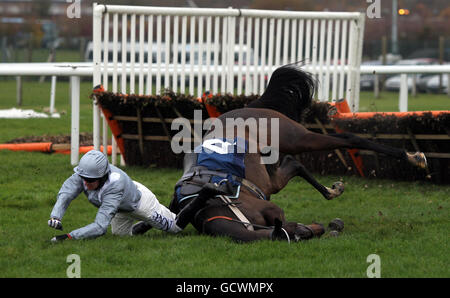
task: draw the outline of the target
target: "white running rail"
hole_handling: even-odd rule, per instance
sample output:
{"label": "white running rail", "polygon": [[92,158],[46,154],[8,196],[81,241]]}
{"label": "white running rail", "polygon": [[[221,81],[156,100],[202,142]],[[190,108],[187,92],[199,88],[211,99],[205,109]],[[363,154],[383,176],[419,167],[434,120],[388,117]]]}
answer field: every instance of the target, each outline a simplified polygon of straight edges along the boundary
{"label": "white running rail", "polygon": [[[70,77],[71,89],[72,120],[71,133],[71,165],[77,165],[79,156],[79,111],[80,95],[79,91],[80,77],[92,77],[94,68],[92,63],[68,63],[0,63],[0,76],[65,76]],[[402,90],[399,97],[399,107],[406,106],[406,110],[402,110],[407,112],[408,92],[408,88],[406,78],[406,74],[418,74],[423,73],[442,74],[448,76],[447,87],[450,93],[450,65],[404,66],[380,66],[362,65],[360,68],[360,74],[404,74],[400,87]],[[113,67],[109,66],[108,71],[108,75],[112,76],[115,71]],[[116,155],[114,152],[115,146],[113,146],[112,160],[114,164]],[[127,74],[131,73],[131,69],[127,66]],[[234,70],[238,71],[235,65]],[[143,71],[147,71],[147,66]],[[168,72],[172,73],[173,69]]]}

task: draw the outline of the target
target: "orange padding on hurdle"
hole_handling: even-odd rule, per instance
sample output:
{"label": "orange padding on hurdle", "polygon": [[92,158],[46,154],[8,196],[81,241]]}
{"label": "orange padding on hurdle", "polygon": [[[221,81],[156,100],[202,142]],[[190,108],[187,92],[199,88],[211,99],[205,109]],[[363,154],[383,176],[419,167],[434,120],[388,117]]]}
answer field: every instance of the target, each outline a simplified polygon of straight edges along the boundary
{"label": "orange padding on hurdle", "polygon": [[102,111],[114,137],[116,141],[118,147],[121,153],[124,154],[125,150],[124,141],[122,137],[121,138],[122,133],[122,129],[119,124],[118,121],[113,119],[113,114],[107,109],[103,107],[99,104],[100,108]]}
{"label": "orange padding on hurdle", "polygon": [[0,144],[0,150],[4,150],[4,149],[8,150],[17,151],[27,151],[31,152],[35,151],[44,152],[52,152],[52,143],[50,142],[48,142],[43,143],[28,143],[8,144]]}
{"label": "orange padding on hurdle", "polygon": [[204,103],[208,113],[211,118],[216,118],[220,116],[221,114],[222,113],[218,112],[216,107],[206,103]]}
{"label": "orange padding on hurdle", "polygon": [[345,99],[341,99],[334,102],[332,103],[336,108],[339,114],[340,113],[350,113],[351,111],[349,106],[346,100]]}
{"label": "orange padding on hurdle", "polygon": [[[70,154],[71,150],[69,149],[53,149],[53,144],[50,142],[44,142],[42,143],[29,143],[7,144],[0,144],[0,150],[22,151],[33,152],[55,153],[66,154]],[[94,146],[80,146],[79,149],[79,153],[83,154],[88,152],[94,149]],[[112,146],[108,144],[107,149],[107,154],[110,155],[112,154]],[[103,151],[103,147],[102,145],[100,151],[104,152]]]}
{"label": "orange padding on hurdle", "polygon": [[423,116],[423,115],[431,113],[432,117],[436,117],[440,115],[450,113],[450,110],[445,111],[444,110],[440,111],[421,111],[399,112],[366,112],[350,113],[352,112],[346,113],[338,113],[332,117],[336,118],[343,119],[351,119],[355,118],[360,119],[366,119],[371,118],[378,115],[383,116],[393,116],[401,118],[401,117],[414,116]]}
{"label": "orange padding on hurdle", "polygon": [[[358,149],[346,149],[349,154],[358,172],[361,177],[365,177],[363,169],[364,168],[363,161]],[[350,113],[351,111],[349,106],[346,100],[344,99],[340,99],[333,103],[337,110],[338,114],[346,113]],[[337,127],[335,127],[336,132],[340,133],[344,131],[342,130]]]}
{"label": "orange padding on hurdle", "polygon": [[[94,149],[94,146],[81,146],[79,149],[79,153],[82,154],[84,154]],[[67,150],[55,150],[51,152],[62,154],[70,154],[71,152],[71,150],[69,149]],[[112,147],[113,146],[109,145],[107,147],[107,154],[110,155],[112,154]],[[103,146],[101,146],[100,149],[101,152],[103,152]]]}
{"label": "orange padding on hurdle", "polygon": [[220,116],[221,114],[217,109],[216,107],[207,103],[206,100],[207,98],[211,98],[213,97],[211,93],[208,92],[208,93],[205,92],[202,97],[201,100],[201,101],[205,106],[207,110],[208,114],[210,118],[216,118]]}

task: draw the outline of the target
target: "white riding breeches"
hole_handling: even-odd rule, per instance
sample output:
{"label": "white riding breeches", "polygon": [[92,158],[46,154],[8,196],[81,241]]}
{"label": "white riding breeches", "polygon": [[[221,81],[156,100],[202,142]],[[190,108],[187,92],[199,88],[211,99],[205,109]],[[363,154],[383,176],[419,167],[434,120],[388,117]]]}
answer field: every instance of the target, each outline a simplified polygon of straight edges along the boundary
{"label": "white riding breeches", "polygon": [[118,212],[114,217],[111,222],[112,233],[116,235],[131,235],[132,231],[132,227],[136,220],[148,222],[154,227],[161,230],[173,233],[176,233],[182,230],[175,224],[176,214],[172,213],[168,208],[161,204],[159,202],[155,195],[145,186],[135,181],[133,181],[142,195],[138,207],[132,212]]}

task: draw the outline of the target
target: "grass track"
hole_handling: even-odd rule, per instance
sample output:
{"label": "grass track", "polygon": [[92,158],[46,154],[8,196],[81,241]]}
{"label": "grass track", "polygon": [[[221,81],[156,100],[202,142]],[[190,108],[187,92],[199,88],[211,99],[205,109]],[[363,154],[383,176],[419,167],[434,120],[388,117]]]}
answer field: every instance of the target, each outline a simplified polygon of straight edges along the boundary
{"label": "grass track", "polygon": [[[50,244],[49,239],[58,233],[47,226],[48,217],[61,184],[72,172],[70,157],[65,155],[0,151],[0,277],[66,277],[67,256],[74,253],[81,256],[81,277],[366,277],[367,255],[375,253],[381,257],[381,277],[450,277],[449,254],[450,207],[449,200],[450,186],[439,186],[422,182],[412,183],[349,177],[317,176],[320,182],[329,185],[342,178],[347,188],[343,196],[333,201],[325,201],[310,185],[299,179],[293,179],[283,191],[273,197],[273,201],[285,210],[287,219],[305,223],[315,221],[325,223],[336,217],[343,218],[346,227],[341,237],[316,239],[302,243],[293,244],[265,241],[242,245],[225,238],[212,238],[200,235],[190,226],[181,235],[171,235],[155,230],[139,237],[115,237],[110,233],[96,240],[70,241],[55,245]],[[60,119],[36,119],[20,120],[0,119],[0,142],[23,136],[70,134],[70,111],[68,82],[58,82],[56,106],[59,112],[66,111]],[[125,169],[132,178],[148,186],[165,206],[169,204],[173,186],[181,174],[180,170],[131,167]],[[93,221],[97,210],[82,195],[70,205],[63,222],[66,233]],[[40,111],[49,103],[50,83],[24,82],[24,108]],[[375,102],[377,111],[395,111],[398,100],[397,93],[382,93],[381,99],[373,100],[370,92],[362,92],[361,109],[371,110],[371,104]],[[422,95],[415,100],[410,98],[410,110],[437,109],[449,109],[448,98],[444,95]],[[83,82],[81,92],[81,132],[90,132],[92,125],[91,102],[88,98],[91,87],[90,82]],[[15,81],[0,81],[0,108],[5,109],[15,106]]]}
{"label": "grass track", "polygon": [[[306,242],[293,244],[265,241],[248,244],[237,244],[226,238],[212,238],[200,235],[190,226],[181,234],[173,236],[154,229],[139,237],[115,237],[109,232],[103,237],[93,240],[71,241],[53,245],[48,240],[58,233],[47,226],[47,220],[55,200],[55,196],[61,184],[72,172],[68,156],[10,152],[4,151],[0,153],[0,169],[1,175],[0,184],[0,277],[65,277],[67,268],[66,257],[74,253],[80,255],[82,277],[366,277],[367,255],[375,253],[381,257],[381,277],[450,277],[449,266],[449,199],[450,187],[421,183],[394,182],[387,180],[363,179],[355,177],[317,177],[327,185],[342,178],[347,186],[343,196],[333,201],[326,201],[304,181],[295,178],[282,192],[273,197],[273,201],[285,210],[287,219],[305,223],[315,221],[326,223],[337,216],[343,219],[346,227],[341,237],[316,239]],[[130,176],[148,186],[166,206],[170,202],[171,190],[181,172],[173,169],[149,169],[132,167],[126,169]],[[67,232],[92,222],[95,217],[96,210],[82,194],[70,206],[62,223]]]}

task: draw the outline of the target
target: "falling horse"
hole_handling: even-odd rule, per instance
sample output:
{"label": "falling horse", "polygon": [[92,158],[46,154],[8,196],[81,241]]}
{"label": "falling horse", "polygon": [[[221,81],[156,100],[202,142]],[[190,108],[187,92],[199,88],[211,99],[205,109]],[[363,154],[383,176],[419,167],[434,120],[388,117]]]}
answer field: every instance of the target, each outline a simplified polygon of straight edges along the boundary
{"label": "falling horse", "polygon": [[[184,161],[185,165],[183,177],[176,183],[174,197],[170,206],[172,211],[179,214],[184,213],[189,220],[179,224],[183,227],[190,221],[199,232],[214,235],[228,236],[237,241],[247,242],[262,239],[300,240],[321,236],[324,232],[324,226],[316,223],[307,225],[286,221],[283,210],[270,201],[270,196],[282,190],[293,177],[299,176],[303,178],[329,200],[339,196],[344,190],[342,183],[338,182],[329,187],[320,184],[293,155],[304,152],[345,148],[353,148],[370,150],[385,154],[394,158],[406,160],[418,167],[426,168],[426,160],[423,153],[408,153],[403,150],[375,143],[348,133],[323,135],[310,131],[299,123],[302,112],[311,105],[316,83],[309,74],[292,64],[278,68],[273,74],[266,90],[260,98],[251,102],[247,107],[230,111],[220,116],[217,121],[205,135],[203,144],[197,148],[194,153],[186,154]],[[258,127],[257,135],[251,134],[247,126],[244,134],[239,134],[239,128],[227,126],[227,119],[255,119],[258,124],[261,119],[279,119],[275,123],[277,127],[270,121],[266,121],[268,127]],[[275,163],[265,164],[261,162],[264,157],[273,152],[279,153]],[[256,151],[252,152],[247,150],[256,144]],[[267,140],[266,144],[261,144],[260,139]],[[216,136],[227,134],[225,139]],[[278,137],[277,144],[272,141]]]}

